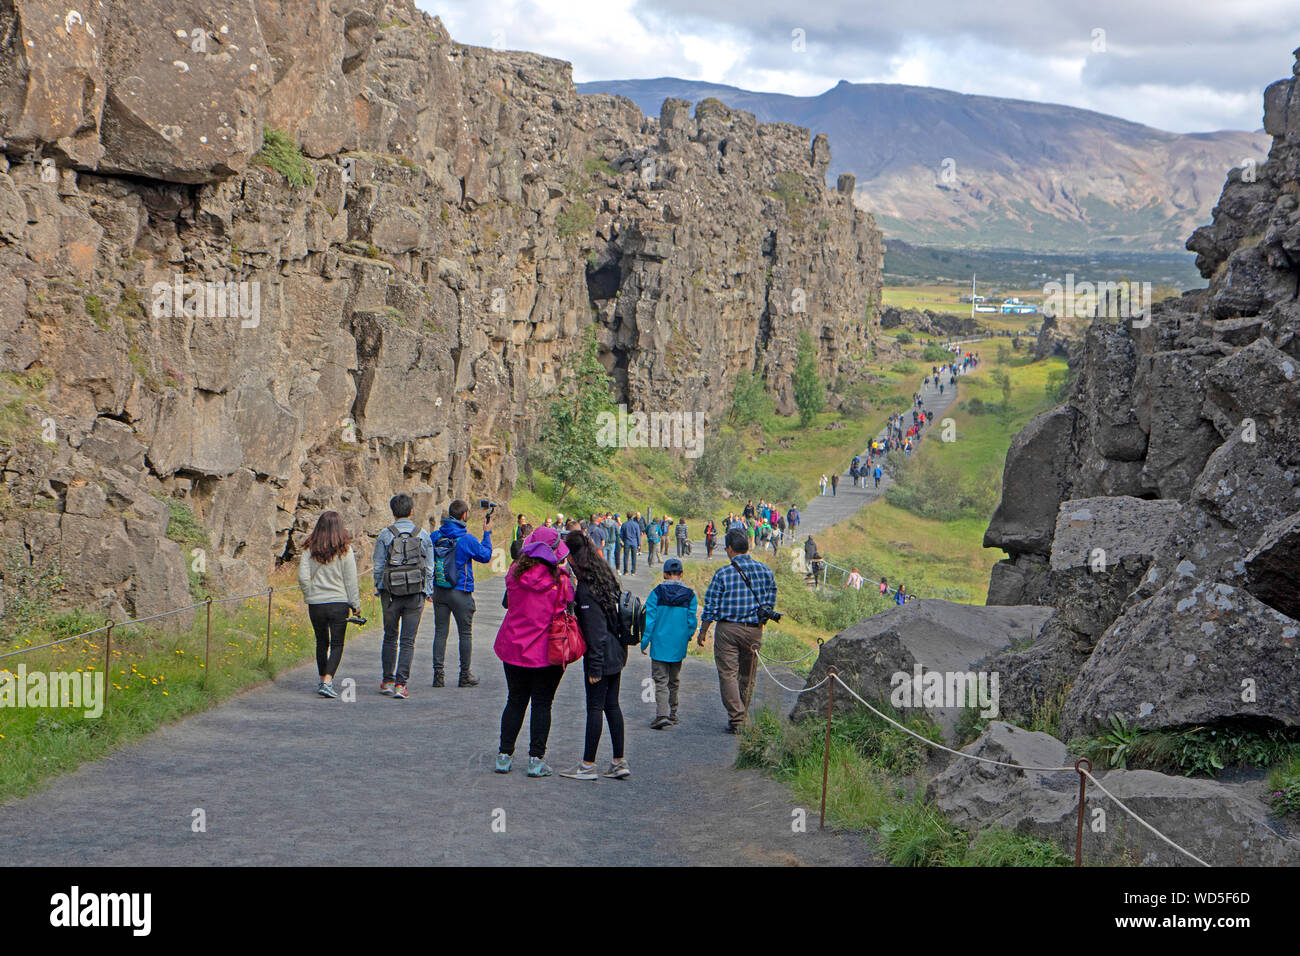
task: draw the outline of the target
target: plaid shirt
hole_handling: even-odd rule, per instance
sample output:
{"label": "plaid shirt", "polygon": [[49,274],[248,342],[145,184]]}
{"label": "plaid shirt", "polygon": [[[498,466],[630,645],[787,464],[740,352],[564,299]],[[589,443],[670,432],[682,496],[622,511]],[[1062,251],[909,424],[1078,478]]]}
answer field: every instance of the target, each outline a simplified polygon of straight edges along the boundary
{"label": "plaid shirt", "polygon": [[734,557],[735,565],[741,566],[753,589],[752,593],[732,563],[722,566],[715,573],[706,591],[701,622],[726,621],[755,625],[759,623],[758,607],[763,604],[775,606],[777,589],[773,573],[769,567],[746,554]]}

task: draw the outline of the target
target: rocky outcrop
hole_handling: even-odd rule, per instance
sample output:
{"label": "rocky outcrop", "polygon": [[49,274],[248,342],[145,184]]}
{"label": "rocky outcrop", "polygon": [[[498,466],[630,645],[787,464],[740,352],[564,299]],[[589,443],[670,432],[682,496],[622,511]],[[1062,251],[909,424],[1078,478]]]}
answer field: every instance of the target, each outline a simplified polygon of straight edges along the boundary
{"label": "rocky outcrop", "polygon": [[[913,688],[903,705],[922,711],[950,734],[962,709],[980,702],[967,693],[941,702],[925,701],[926,673],[935,672],[944,687],[957,685],[955,675],[991,671],[984,663],[987,658],[1014,645],[1022,646],[1034,643],[1052,611],[1042,607],[980,607],[933,599],[920,599],[875,615],[841,632],[823,646],[805,684],[810,688],[821,682],[831,666],[837,667],[840,678],[869,702],[889,701],[905,682]],[[827,692],[823,687],[801,694],[789,717],[793,720],[825,713]],[[987,682],[990,716],[997,716],[1000,676],[998,687]],[[853,699],[838,695],[836,709],[860,707]]]}
{"label": "rocky outcrop", "polygon": [[941,313],[930,310],[904,309],[894,306],[885,307],[881,314],[880,323],[881,328],[888,329],[903,326],[914,329],[922,334],[943,337],[975,335],[986,331],[979,321],[970,316],[961,316],[949,313]]}
{"label": "rocky outcrop", "polygon": [[591,324],[621,399],[634,408],[698,410],[717,420],[736,372],[761,374],[784,409],[793,405],[789,379],[798,332],[811,331],[827,379],[852,366],[876,322],[882,242],[870,218],[852,207],[852,180],[828,189],[826,138],[711,103],[668,102],[655,119],[620,97],[577,95],[566,62],[463,46],[408,0],[198,3],[108,2],[77,15],[46,0],[12,0],[0,12],[0,252],[0,363],[11,408],[3,438],[0,544],[23,564],[61,563],[70,604],[137,615],[173,599],[190,558],[137,525],[172,498],[189,506],[208,533],[210,583],[238,589],[260,586],[279,558],[291,557],[321,510],[338,509],[355,535],[375,532],[387,522],[386,499],[402,488],[415,495],[419,521],[457,496],[506,498],[546,401]]}
{"label": "rocky outcrop", "polygon": [[[1285,827],[1252,792],[1209,780],[1170,776],[1146,770],[1094,772],[1103,787],[1164,835],[1211,866],[1294,866],[1300,864],[1300,841],[1286,835]],[[1075,850],[1079,783],[1077,773],[1022,770],[953,757],[947,768],[930,782],[927,795],[955,825],[972,831],[992,826],[1051,840],[1072,856]],[[1188,866],[1194,861],[1140,825],[1090,782],[1085,803],[1083,857],[1090,863],[1153,866]],[[1073,767],[1074,759],[1060,741],[1045,733],[1030,732],[996,720],[963,753],[1003,762],[1043,768]]]}
{"label": "rocky outcrop", "polygon": [[[1267,726],[1295,727],[1300,714],[1300,622],[1295,618],[1300,556],[1293,539],[1300,514],[1300,224],[1300,64],[1296,76],[1268,87],[1264,126],[1274,139],[1268,161],[1257,169],[1231,172],[1211,224],[1196,231],[1188,243],[1210,288],[1155,304],[1149,318],[1091,322],[1078,355],[1079,376],[1067,403],[1034,419],[1012,443],[1006,464],[1002,499],[984,541],[1009,553],[994,569],[989,603],[1051,605],[1068,632],[1038,655],[1058,669],[1055,689],[1070,688],[1061,719],[1062,737],[1091,732],[1115,714],[1148,729],[1248,720]],[[1099,548],[1107,555],[1103,571],[1089,567],[1089,555]],[[1072,656],[1080,663],[1076,674],[1060,677]],[[1024,659],[1026,675],[1040,672]]]}

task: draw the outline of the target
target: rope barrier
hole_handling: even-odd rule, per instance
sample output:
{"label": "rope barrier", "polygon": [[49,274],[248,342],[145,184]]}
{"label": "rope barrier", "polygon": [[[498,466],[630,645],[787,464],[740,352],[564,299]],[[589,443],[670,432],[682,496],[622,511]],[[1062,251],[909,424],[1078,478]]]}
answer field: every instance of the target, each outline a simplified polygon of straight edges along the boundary
{"label": "rope barrier", "polygon": [[[142,618],[110,623],[93,629],[53,641],[0,654],[0,659],[6,658],[57,646],[72,641],[88,637],[113,629],[127,628],[206,606],[210,602],[204,601]],[[267,596],[268,591],[259,591],[244,595],[216,599],[212,599],[211,603],[216,604],[232,603]],[[271,589],[271,593],[281,593],[300,589],[300,585],[294,584]],[[358,578],[373,571],[373,566],[357,572]]]}
{"label": "rope barrier", "polygon": [[931,740],[903,725],[871,705],[839,676],[838,672],[831,670],[819,683],[801,691],[781,684],[767,667],[763,658],[759,655],[764,670],[773,681],[784,690],[799,694],[815,690],[832,679],[867,709],[890,724],[930,746],[964,759],[1017,770],[1049,773],[1066,772],[1076,772],[1091,781],[1101,792],[1135,820],[1166,843],[1202,866],[1209,867],[1209,864],[1162,833],[1111,793],[1090,771],[1075,766],[1053,767],[1030,766],[994,760],[956,750]]}
{"label": "rope barrier", "polygon": [[802,662],[813,655],[819,652],[820,647],[814,648],[802,657],[792,660],[777,660],[764,657],[756,652],[756,656],[769,663],[781,665],[788,665]]}
{"label": "rope barrier", "polygon": [[1090,771],[1080,770],[1079,772],[1091,780],[1093,784],[1122,809],[1154,834],[1176,849],[1201,865],[1206,867],[1210,865],[1173,841],[1159,831],[1107,790]]}

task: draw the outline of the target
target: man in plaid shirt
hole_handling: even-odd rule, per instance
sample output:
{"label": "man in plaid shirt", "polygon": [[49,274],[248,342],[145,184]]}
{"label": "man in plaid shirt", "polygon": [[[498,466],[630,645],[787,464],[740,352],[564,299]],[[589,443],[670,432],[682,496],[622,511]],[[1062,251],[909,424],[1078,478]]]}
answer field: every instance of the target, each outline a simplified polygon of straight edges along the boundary
{"label": "man in plaid shirt", "polygon": [[768,566],[748,556],[749,540],[745,530],[731,529],[725,535],[725,548],[730,562],[716,571],[706,591],[697,644],[703,648],[713,623],[717,622],[717,638],[714,656],[719,676],[721,697],[729,718],[729,733],[738,733],[745,721],[755,678],[758,651],[761,647],[762,623],[759,613],[760,606],[775,607],[777,589],[773,573]]}

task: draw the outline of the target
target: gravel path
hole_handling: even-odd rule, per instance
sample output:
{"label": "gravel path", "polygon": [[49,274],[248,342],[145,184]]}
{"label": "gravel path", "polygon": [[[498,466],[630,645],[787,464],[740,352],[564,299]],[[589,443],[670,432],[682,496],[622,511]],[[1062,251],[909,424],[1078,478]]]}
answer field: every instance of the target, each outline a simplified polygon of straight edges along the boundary
{"label": "gravel path", "polygon": [[[46,790],[0,808],[0,844],[10,865],[95,865],[404,864],[875,865],[858,835],[817,831],[817,806],[796,807],[787,788],[755,771],[733,770],[737,739],[727,734],[713,663],[689,657],[682,671],[681,725],[660,732],[648,729],[655,707],[642,696],[650,674],[649,660],[634,650],[624,675],[621,699],[628,726],[627,754],[634,775],[626,781],[529,780],[518,767],[526,761],[527,723],[521,736],[515,773],[500,776],[491,770],[506,682],[490,646],[504,612],[500,609],[501,577],[479,583],[474,648],[479,688],[430,688],[433,614],[426,608],[417,644],[410,700],[398,701],[377,694],[380,635],[373,627],[349,640],[338,680],[356,679],[356,702],[328,701],[314,695],[314,663],[294,668],[218,707],[176,723],[56,781]],[[556,697],[549,760],[558,772],[579,759],[585,711],[580,666],[567,674]],[[878,496],[876,489],[853,489],[845,478],[836,497],[816,498],[805,511],[801,534],[823,530]],[[791,700],[760,673],[755,704],[788,710]],[[644,596],[653,582],[644,566],[626,585]],[[191,831],[196,808],[206,814],[206,833]],[[799,809],[807,810],[806,833],[792,826]],[[609,761],[607,733],[597,760]],[[953,400],[928,403],[938,413]]]}

